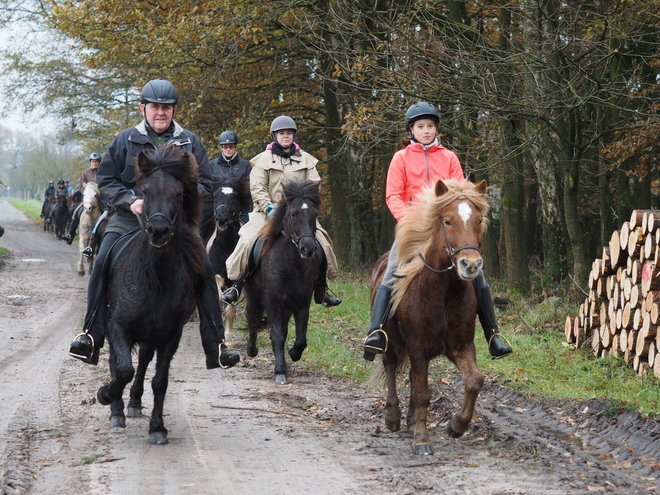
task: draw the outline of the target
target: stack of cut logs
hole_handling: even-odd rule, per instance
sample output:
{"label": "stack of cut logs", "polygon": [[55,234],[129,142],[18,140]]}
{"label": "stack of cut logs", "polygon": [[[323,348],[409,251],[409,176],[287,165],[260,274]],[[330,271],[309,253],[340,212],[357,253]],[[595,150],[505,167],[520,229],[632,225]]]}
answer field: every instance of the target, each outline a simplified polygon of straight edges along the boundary
{"label": "stack of cut logs", "polygon": [[608,246],[603,248],[602,257],[594,261],[589,277],[589,295],[580,306],[578,316],[566,318],[565,333],[567,342],[578,347],[590,341],[595,356],[603,357],[609,354],[620,356],[642,376],[652,373],[660,378],[660,268],[658,264],[660,253],[660,210],[634,210],[628,222],[624,222],[620,230],[613,232]]}

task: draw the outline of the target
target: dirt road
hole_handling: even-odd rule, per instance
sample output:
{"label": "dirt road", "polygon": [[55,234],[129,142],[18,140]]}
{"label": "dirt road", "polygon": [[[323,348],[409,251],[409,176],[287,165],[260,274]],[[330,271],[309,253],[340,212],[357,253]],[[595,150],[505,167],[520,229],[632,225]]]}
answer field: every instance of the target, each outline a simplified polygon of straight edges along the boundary
{"label": "dirt road", "polygon": [[[81,325],[87,281],[76,276],[76,248],[54,239],[6,202],[0,200],[0,224],[6,229],[0,244],[12,250],[0,269],[0,493],[5,494],[310,494],[566,494],[594,492],[629,494],[656,492],[659,487],[660,425],[630,413],[609,417],[598,402],[561,407],[522,397],[488,381],[478,401],[475,420],[465,437],[452,441],[443,430],[462,395],[460,379],[449,374],[433,384],[434,398],[431,420],[436,455],[428,457],[413,456],[409,431],[389,433],[382,420],[383,392],[345,382],[331,381],[305,371],[304,360],[291,366],[291,384],[279,387],[273,383],[271,355],[263,347],[259,358],[246,359],[243,336],[237,335],[236,346],[244,360],[231,370],[205,370],[198,329],[189,323],[174,361],[164,410],[170,445],[153,447],[148,441],[148,418],[128,419],[126,429],[109,428],[107,408],[95,402],[96,389],[108,378],[106,350],[97,368],[68,358],[66,347]],[[150,411],[150,388],[145,392],[145,411]]]}

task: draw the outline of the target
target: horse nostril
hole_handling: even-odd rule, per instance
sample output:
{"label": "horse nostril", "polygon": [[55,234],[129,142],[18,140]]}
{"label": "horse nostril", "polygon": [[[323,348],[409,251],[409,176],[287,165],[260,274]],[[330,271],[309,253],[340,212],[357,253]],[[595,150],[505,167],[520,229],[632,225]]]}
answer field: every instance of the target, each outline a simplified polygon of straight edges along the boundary
{"label": "horse nostril", "polygon": [[463,258],[464,259],[460,259],[459,264],[460,268],[465,271],[466,270],[469,268],[470,264],[468,260]]}
{"label": "horse nostril", "polygon": [[477,270],[480,271],[483,269],[483,259],[481,258],[477,261],[476,266]]}

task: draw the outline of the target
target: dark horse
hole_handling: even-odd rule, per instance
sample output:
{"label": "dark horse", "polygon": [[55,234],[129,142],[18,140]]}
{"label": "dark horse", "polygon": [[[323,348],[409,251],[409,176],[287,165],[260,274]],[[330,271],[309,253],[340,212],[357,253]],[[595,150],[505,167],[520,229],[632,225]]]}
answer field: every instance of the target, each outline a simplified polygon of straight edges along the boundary
{"label": "dark horse", "polygon": [[66,234],[66,227],[70,217],[70,212],[67,195],[62,195],[57,200],[51,216],[51,222],[54,226],[55,234],[58,240],[62,240]]}
{"label": "dark horse", "polygon": [[[227,288],[234,286],[234,282],[228,278],[226,265],[226,261],[233,251],[239,240],[238,232],[241,226],[240,217],[241,212],[250,210],[252,203],[249,182],[244,176],[224,172],[219,175],[214,175],[213,216],[215,229],[207,246],[209,256],[216,278],[220,295]],[[225,330],[225,336],[229,335],[233,327],[233,322],[236,311],[236,306],[222,305]]]}
{"label": "dark horse", "polygon": [[41,215],[40,215],[44,220],[44,224],[43,231],[53,231],[53,225],[50,217],[50,213],[55,203],[55,195],[49,195],[44,201],[42,206]]}
{"label": "dark horse", "polygon": [[320,206],[319,184],[311,181],[297,182],[291,181],[284,186],[283,198],[260,233],[264,242],[257,266],[245,282],[246,311],[249,334],[247,353],[251,358],[259,354],[256,342],[258,330],[262,327],[264,310],[270,326],[270,335],[275,361],[275,383],[287,384],[287,367],[284,354],[284,346],[287,336],[289,319],[293,314],[296,330],[295,344],[289,348],[288,354],[294,362],[299,360],[307,344],[306,337],[311,299],[319,276],[320,266],[320,247],[315,239],[317,214]]}
{"label": "dark horse", "polygon": [[[449,436],[459,438],[467,429],[473,415],[475,402],[485,379],[477,365],[474,337],[477,300],[472,282],[481,270],[483,262],[479,250],[485,225],[485,216],[488,210],[485,180],[476,185],[466,180],[461,183],[449,180],[438,182],[408,213],[404,222],[397,225],[396,238],[398,242],[396,278],[393,287],[392,310],[384,329],[388,338],[388,347],[382,358],[387,380],[386,425],[392,432],[400,430],[400,409],[396,389],[396,373],[409,358],[411,391],[407,419],[408,426],[414,426],[413,448],[415,453],[425,455],[433,454],[433,449],[426,427],[430,395],[428,380],[428,366],[431,359],[443,354],[456,365],[464,381],[464,400],[460,411],[454,415],[447,428]],[[388,259],[383,255],[373,268],[371,283],[372,300],[381,282]]]}
{"label": "dark horse", "polygon": [[167,430],[163,423],[163,404],[168,382],[170,364],[179,344],[183,327],[195,307],[195,293],[204,271],[203,263],[204,247],[198,233],[201,200],[198,190],[198,166],[192,154],[181,152],[170,145],[156,151],[141,152],[136,159],[135,179],[142,191],[144,201],[140,229],[122,251],[119,259],[110,270],[107,292],[108,309],[106,320],[106,327],[109,344],[109,359],[112,381],[98,390],[97,399],[103,405],[111,404],[111,425],[125,426],[122,395],[124,388],[135,376],[130,352],[136,344],[140,345],[138,372],[130,394],[129,415],[141,415],[141,397],[145,370],[155,351],[157,355],[156,371],[152,381],[154,402],[149,429],[151,444],[167,444]]}

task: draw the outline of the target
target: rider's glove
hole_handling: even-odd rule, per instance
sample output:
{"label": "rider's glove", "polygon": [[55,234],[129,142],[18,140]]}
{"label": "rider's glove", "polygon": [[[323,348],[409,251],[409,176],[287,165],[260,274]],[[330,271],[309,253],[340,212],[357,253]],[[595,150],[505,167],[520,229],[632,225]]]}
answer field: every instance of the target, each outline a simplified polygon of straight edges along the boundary
{"label": "rider's glove", "polygon": [[265,208],[265,212],[268,217],[273,213],[275,209],[275,205],[271,204],[270,204]]}

